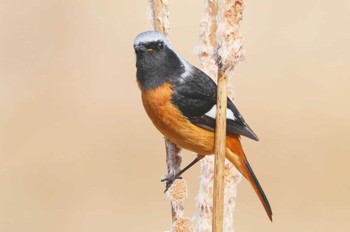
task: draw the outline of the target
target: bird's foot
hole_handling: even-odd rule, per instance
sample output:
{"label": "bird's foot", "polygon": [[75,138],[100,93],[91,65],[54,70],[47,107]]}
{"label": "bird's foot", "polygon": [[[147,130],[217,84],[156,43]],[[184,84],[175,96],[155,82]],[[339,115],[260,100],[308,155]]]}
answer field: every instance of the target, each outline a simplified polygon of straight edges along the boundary
{"label": "bird's foot", "polygon": [[168,191],[168,190],[176,179],[182,179],[182,177],[177,175],[171,174],[168,175],[168,176],[161,180],[161,182],[166,182],[166,188],[164,192],[164,193]]}

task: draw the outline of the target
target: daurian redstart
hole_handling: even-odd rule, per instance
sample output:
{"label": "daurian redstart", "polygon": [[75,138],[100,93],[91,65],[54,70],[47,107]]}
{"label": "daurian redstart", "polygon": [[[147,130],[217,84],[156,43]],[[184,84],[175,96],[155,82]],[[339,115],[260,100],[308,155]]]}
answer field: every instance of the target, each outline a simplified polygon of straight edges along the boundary
{"label": "daurian redstart", "polygon": [[[137,81],[142,93],[142,100],[145,110],[155,126],[161,133],[171,141],[180,147],[195,152],[199,155],[195,162],[205,155],[209,155],[214,153],[214,137],[216,112],[217,86],[213,80],[201,70],[193,66],[176,54],[163,34],[156,31],[148,31],[140,34],[134,39],[134,47],[136,55]],[[242,174],[251,184],[263,205],[270,220],[272,220],[272,211],[267,198],[252,169],[249,164],[241,145],[240,138],[241,135],[252,139],[258,141],[258,138],[245,121],[232,101],[228,98],[227,103],[227,118],[226,157]],[[169,180],[171,185],[173,180]]]}

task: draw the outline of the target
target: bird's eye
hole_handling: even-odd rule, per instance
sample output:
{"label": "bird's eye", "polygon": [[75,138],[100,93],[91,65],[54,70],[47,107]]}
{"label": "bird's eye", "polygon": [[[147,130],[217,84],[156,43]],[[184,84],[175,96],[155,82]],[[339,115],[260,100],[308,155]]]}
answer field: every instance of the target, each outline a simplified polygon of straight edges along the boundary
{"label": "bird's eye", "polygon": [[164,48],[164,44],[165,43],[161,42],[160,43],[159,42],[157,46],[159,50],[163,49]]}

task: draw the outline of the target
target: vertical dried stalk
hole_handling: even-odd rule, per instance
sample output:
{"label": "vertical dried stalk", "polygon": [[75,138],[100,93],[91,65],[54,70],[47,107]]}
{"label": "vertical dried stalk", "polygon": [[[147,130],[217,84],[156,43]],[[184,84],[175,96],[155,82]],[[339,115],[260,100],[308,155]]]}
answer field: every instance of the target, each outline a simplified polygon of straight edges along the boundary
{"label": "vertical dried stalk", "polygon": [[215,148],[214,177],[213,200],[213,215],[212,224],[213,232],[223,232],[223,225],[224,191],[224,168],[226,148],[226,120],[227,98],[227,78],[225,74],[221,71],[219,66],[218,84],[217,107],[216,123],[215,138]]}
{"label": "vertical dried stalk", "polygon": [[[199,191],[196,202],[197,210],[194,219],[195,231],[200,232],[212,232],[212,218],[213,196],[214,161],[214,156],[206,156],[201,162],[201,171]],[[216,81],[214,77],[217,77],[217,67],[214,59],[213,58],[214,50],[216,43],[216,32],[217,26],[216,22],[217,8],[217,4],[215,0],[204,0],[205,7],[204,14],[200,24],[200,43],[198,49],[199,58],[203,69],[208,75]]]}
{"label": "vertical dried stalk", "polygon": [[216,36],[217,46],[215,54],[215,58],[221,70],[228,76],[232,76],[235,65],[240,61],[244,59],[245,53],[244,48],[243,50],[244,39],[239,30],[240,22],[243,16],[244,0],[218,0],[219,9],[217,19],[218,17],[218,26]]}
{"label": "vertical dried stalk", "polygon": [[[181,179],[182,180],[176,180],[170,188],[166,193],[171,202],[171,211],[173,224],[171,230],[172,231],[192,231],[191,221],[187,218],[182,218],[184,209],[184,201],[187,196],[187,185],[185,180]],[[153,29],[161,32],[165,35],[168,35],[170,30],[169,11],[169,4],[168,0],[149,0],[149,18],[151,22]],[[181,164],[182,159],[180,155],[180,148],[165,137],[166,153],[166,158],[168,173],[168,175],[173,175],[179,172]]]}
{"label": "vertical dried stalk", "polygon": [[[186,191],[182,191],[184,190],[178,185],[179,181],[175,181],[173,185],[171,187],[166,193],[171,202],[171,206],[172,221],[175,222],[178,218],[182,216],[183,212],[183,201],[186,197]],[[181,149],[175,144],[169,140],[165,137],[164,137],[166,149],[166,159],[168,175],[174,175],[180,171],[181,163],[182,162],[182,158],[180,155],[180,151]],[[173,193],[173,190],[177,190],[180,194]],[[186,186],[183,187],[186,189]],[[179,196],[177,197],[173,197],[175,196]],[[184,196],[183,197],[179,197],[180,196]]]}
{"label": "vertical dried stalk", "polygon": [[[225,1],[221,0],[204,0],[205,6],[205,13],[201,22],[200,34],[199,57],[203,68],[212,78],[217,76],[218,68],[216,62],[221,66],[224,74],[230,78],[235,64],[244,57],[243,42],[243,38],[239,32],[239,23],[242,18],[243,4],[243,0],[229,0]],[[197,198],[197,212],[195,216],[195,231],[208,232],[212,230],[211,221],[212,223],[212,210],[213,204],[212,200],[213,186],[214,160],[212,156],[208,156],[201,161],[201,176],[199,192]],[[235,206],[235,200],[238,183],[241,181],[241,175],[231,163],[226,160],[224,176],[225,181],[224,202],[224,226],[223,231],[233,231],[233,214]],[[232,89],[228,89],[229,96],[232,96]]]}
{"label": "vertical dried stalk", "polygon": [[168,35],[170,31],[169,10],[169,1],[167,0],[149,0],[149,5],[148,3],[149,11],[149,18],[151,23],[154,30],[161,32],[165,35]]}

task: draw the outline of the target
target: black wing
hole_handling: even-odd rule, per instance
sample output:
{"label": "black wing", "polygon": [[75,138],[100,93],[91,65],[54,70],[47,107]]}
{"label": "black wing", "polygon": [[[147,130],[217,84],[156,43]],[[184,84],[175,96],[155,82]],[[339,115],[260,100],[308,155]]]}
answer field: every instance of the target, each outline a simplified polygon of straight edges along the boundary
{"label": "black wing", "polygon": [[[172,101],[191,122],[196,125],[207,130],[214,131],[216,126],[216,120],[215,122],[216,111],[217,86],[213,80],[203,72],[197,68],[193,67],[189,75],[174,82],[174,89]],[[259,140],[257,136],[248,125],[243,118],[236,107],[230,99],[228,99],[227,108],[227,134],[242,135],[257,141]]]}

